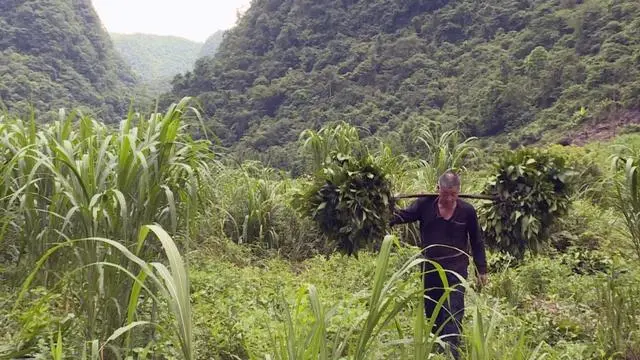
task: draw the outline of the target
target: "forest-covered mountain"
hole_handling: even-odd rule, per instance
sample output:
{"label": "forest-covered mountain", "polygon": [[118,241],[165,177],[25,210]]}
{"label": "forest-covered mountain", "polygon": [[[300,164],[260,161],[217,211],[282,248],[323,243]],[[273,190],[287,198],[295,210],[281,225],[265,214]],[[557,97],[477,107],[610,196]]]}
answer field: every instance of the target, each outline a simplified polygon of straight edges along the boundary
{"label": "forest-covered mountain", "polygon": [[640,3],[636,0],[418,0],[406,1],[384,0],[256,0],[237,25],[227,33],[215,57],[198,59],[194,71],[176,77],[171,97],[197,95],[214,131],[225,144],[259,157],[275,166],[290,166],[294,142],[302,130],[330,121],[343,120],[360,126],[370,134],[385,138],[402,151],[411,151],[411,145],[405,135],[427,119],[462,128],[468,135],[489,136],[510,132],[518,135],[512,141],[535,141],[549,130],[575,126],[583,121],[596,121],[616,110],[640,108]]}
{"label": "forest-covered mountain", "polygon": [[116,49],[132,68],[135,74],[139,76],[146,89],[153,95],[168,91],[171,87],[171,80],[177,74],[192,70],[195,62],[203,46],[201,43],[178,37],[146,34],[124,34],[110,33]]}
{"label": "forest-covered mountain", "polygon": [[218,49],[223,39],[225,32],[224,30],[219,30],[207,38],[206,42],[202,46],[199,53],[198,57],[210,56],[210,57],[214,56]]}
{"label": "forest-covered mountain", "polygon": [[92,5],[90,0],[1,0],[0,5],[0,99],[10,111],[25,111],[32,105],[39,111],[54,111],[61,107],[69,108],[86,106],[107,121],[115,121],[126,112],[135,80],[129,68],[117,54]]}

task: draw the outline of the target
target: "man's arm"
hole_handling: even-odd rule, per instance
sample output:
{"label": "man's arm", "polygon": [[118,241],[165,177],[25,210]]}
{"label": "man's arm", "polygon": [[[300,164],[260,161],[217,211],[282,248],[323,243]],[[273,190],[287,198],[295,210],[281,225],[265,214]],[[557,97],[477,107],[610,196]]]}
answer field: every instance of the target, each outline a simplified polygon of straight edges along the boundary
{"label": "man's arm", "polygon": [[402,209],[395,209],[393,217],[390,223],[390,227],[395,225],[413,222],[419,220],[421,213],[423,201],[419,200],[415,200],[409,207]]}
{"label": "man's arm", "polygon": [[473,259],[477,269],[480,275],[486,274],[487,268],[485,247],[480,227],[478,221],[477,213],[475,209],[472,205],[470,208],[468,222],[469,226],[468,230],[472,252]]}

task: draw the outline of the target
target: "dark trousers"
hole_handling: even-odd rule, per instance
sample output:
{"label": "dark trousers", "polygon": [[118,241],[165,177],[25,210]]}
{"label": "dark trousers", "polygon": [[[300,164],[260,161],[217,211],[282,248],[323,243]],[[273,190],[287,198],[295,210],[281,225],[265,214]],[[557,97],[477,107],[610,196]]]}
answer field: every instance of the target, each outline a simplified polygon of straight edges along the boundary
{"label": "dark trousers", "polygon": [[[442,306],[436,316],[432,333],[442,337],[442,340],[449,344],[453,355],[457,359],[459,359],[459,350],[465,306],[464,297],[464,288],[456,275],[447,272],[446,275],[450,291]],[[423,278],[424,282],[425,296],[425,314],[428,318],[432,317],[438,303],[445,293],[444,285],[439,274],[431,264],[426,263],[424,267],[425,273]],[[453,270],[466,279],[468,271],[464,270]]]}

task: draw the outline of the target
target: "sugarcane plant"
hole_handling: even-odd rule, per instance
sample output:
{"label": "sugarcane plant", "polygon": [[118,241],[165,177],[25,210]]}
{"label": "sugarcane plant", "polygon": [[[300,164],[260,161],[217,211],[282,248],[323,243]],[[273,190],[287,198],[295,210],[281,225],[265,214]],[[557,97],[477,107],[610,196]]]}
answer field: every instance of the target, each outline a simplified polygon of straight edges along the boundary
{"label": "sugarcane plant", "polygon": [[623,179],[616,181],[615,187],[616,189],[616,207],[623,216],[624,220],[625,228],[632,242],[635,252],[640,260],[640,184],[638,170],[640,161],[637,153],[633,155],[616,155],[612,157],[612,164],[615,169],[623,172]]}
{"label": "sugarcane plant", "polygon": [[[130,274],[140,273],[140,265],[124,252],[114,250],[120,245],[150,265],[160,261],[166,242],[142,241],[139,234],[149,226],[157,226],[176,242],[176,247],[187,253],[194,230],[194,224],[210,191],[213,155],[207,142],[191,139],[184,114],[189,110],[189,98],[184,98],[163,113],[153,113],[148,116],[132,112],[117,126],[110,126],[82,113],[61,111],[59,119],[49,124],[39,125],[34,118],[29,121],[0,117],[0,203],[2,210],[0,217],[0,250],[13,249],[16,254],[11,264],[16,282],[24,280],[24,274],[36,264],[38,269],[26,283],[32,288],[40,286],[61,291],[75,299],[73,310],[82,320],[79,324],[84,339],[96,339],[101,342],[133,323],[124,310],[130,307],[137,282]],[[186,323],[188,315],[183,294],[175,314],[182,317],[179,321]],[[137,331],[133,345],[146,344],[155,336]],[[190,348],[191,335],[183,330],[178,339],[183,349]],[[107,342],[118,348],[125,348],[124,337],[116,337]],[[164,289],[160,287],[151,289],[155,296]],[[170,287],[168,295],[178,288],[165,282]],[[168,275],[165,269],[159,269],[160,276]],[[19,346],[15,351],[30,350]],[[90,241],[78,241],[74,239],[94,239]]]}

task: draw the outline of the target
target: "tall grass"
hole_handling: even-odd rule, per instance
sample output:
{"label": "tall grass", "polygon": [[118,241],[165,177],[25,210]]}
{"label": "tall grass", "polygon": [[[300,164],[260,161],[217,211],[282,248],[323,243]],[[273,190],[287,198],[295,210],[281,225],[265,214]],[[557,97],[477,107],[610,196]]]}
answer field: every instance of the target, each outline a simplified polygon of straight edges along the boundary
{"label": "tall grass", "polygon": [[[162,262],[146,262],[120,242],[103,238],[89,238],[77,240],[69,240],[54,246],[50,249],[40,258],[22,286],[16,303],[16,307],[25,295],[42,266],[61,250],[67,247],[80,247],[87,242],[93,242],[102,244],[118,252],[128,260],[128,264],[103,261],[79,267],[63,277],[63,282],[69,274],[85,271],[93,267],[109,267],[121,272],[133,281],[126,309],[126,323],[113,331],[109,337],[102,341],[100,349],[104,349],[107,344],[128,333],[137,327],[146,325],[161,326],[144,320],[139,320],[138,307],[142,289],[157,303],[161,301],[155,296],[158,292],[168,304],[174,318],[173,325],[173,334],[177,337],[179,346],[184,359],[193,359],[192,330],[192,323],[189,280],[186,266],[175,243],[165,230],[157,224],[141,227],[138,237],[137,252],[142,248],[151,232],[159,240],[169,263],[169,269]],[[56,354],[60,354],[62,350],[62,341],[59,336],[55,348]],[[128,269],[135,264],[138,268],[137,275]],[[131,350],[131,335],[126,337],[129,350]],[[148,287],[145,283],[151,282],[152,287]]]}
{"label": "tall grass", "polygon": [[302,150],[310,160],[310,171],[314,172],[322,169],[325,164],[329,159],[332,152],[336,152],[344,154],[351,154],[352,152],[361,150],[362,146],[357,128],[344,122],[341,122],[332,126],[328,126],[324,127],[318,131],[308,129],[302,132],[299,138],[302,143]]}
{"label": "tall grass", "polygon": [[[307,287],[307,299],[312,314],[311,319],[305,312],[305,306],[302,298],[298,296],[293,315],[288,307],[285,310],[285,322],[282,335],[274,337],[273,353],[266,357],[280,360],[305,359],[342,359],[346,356],[351,359],[366,359],[379,358],[380,354],[374,351],[379,338],[384,331],[395,328],[401,339],[389,344],[396,348],[393,352],[400,354],[402,359],[414,358],[421,359],[435,351],[439,337],[431,332],[437,316],[452,289],[446,283],[446,271],[437,264],[435,269],[445,281],[444,295],[439,299],[432,316],[426,319],[424,311],[423,289],[420,277],[422,273],[416,270],[426,261],[419,252],[408,259],[395,271],[390,268],[391,253],[393,244],[399,244],[396,237],[389,235],[384,238],[378,255],[370,293],[367,303],[367,311],[348,329],[339,329],[333,336],[329,336],[333,309],[325,309],[315,286],[311,285]],[[405,326],[398,323],[398,315],[404,312],[413,314],[413,333],[404,333]],[[413,276],[417,276],[417,281],[407,281]],[[411,350],[406,348],[406,344],[412,344]]]}
{"label": "tall grass", "polygon": [[287,185],[285,181],[276,174],[274,170],[264,168],[252,162],[243,163],[238,169],[227,169],[220,175],[220,183],[225,184],[218,189],[218,202],[216,206],[222,214],[220,226],[230,239],[240,244],[258,245],[271,249],[276,249],[280,247],[282,238],[287,235],[281,232],[280,222],[284,208],[284,191]]}
{"label": "tall grass", "polygon": [[[397,265],[392,265],[391,257],[393,246],[399,240],[393,236],[386,236],[376,260],[375,272],[371,280],[370,292],[366,298],[366,310],[352,322],[345,326],[335,327],[341,320],[336,318],[337,309],[325,306],[316,287],[311,284],[300,290],[292,307],[285,306],[281,329],[271,329],[273,346],[266,359],[288,360],[295,359],[376,359],[385,358],[404,359],[450,359],[447,351],[441,353],[442,339],[437,330],[433,333],[433,325],[438,312],[445,311],[442,307],[452,289],[445,283],[445,291],[432,317],[425,317],[420,271],[416,271],[425,260],[418,253]],[[501,305],[500,299],[470,291],[465,280],[462,284],[467,287],[467,317],[465,321],[461,351],[461,359],[480,360],[509,360],[568,359],[572,357],[555,351],[544,341],[534,339],[526,322],[516,316],[510,306]],[[442,278],[447,272],[441,268],[435,269]],[[630,323],[625,320],[625,330]]]}
{"label": "tall grass", "polygon": [[622,169],[624,178],[616,183],[617,196],[616,207],[619,212],[623,215],[624,223],[634,249],[639,260],[640,260],[640,176],[639,172],[640,158],[637,153],[631,156],[622,156],[618,155],[612,157],[613,164],[616,169]]}
{"label": "tall grass", "polygon": [[416,141],[424,147],[425,151],[422,162],[426,169],[432,170],[425,175],[429,179],[437,179],[438,176],[448,170],[463,171],[467,163],[478,155],[478,149],[473,144],[475,137],[465,138],[462,132],[456,129],[444,130],[440,123],[431,122],[417,131]]}
{"label": "tall grass", "polygon": [[[208,142],[192,140],[187,134],[183,116],[188,109],[189,97],[170,106],[166,113],[154,113],[146,117],[131,111],[115,130],[78,112],[66,113],[62,110],[57,121],[42,127],[37,126],[34,118],[27,121],[4,118],[0,126],[0,198],[3,211],[0,217],[2,248],[15,249],[14,269],[29,267],[45,258],[37,277],[29,279],[29,283],[52,286],[56,279],[71,271],[66,288],[78,302],[78,316],[83,319],[85,339],[102,339],[129,322],[128,308],[137,283],[129,276],[140,271],[130,255],[152,262],[161,253],[166,241],[159,243],[140,241],[139,234],[151,224],[156,224],[187,246],[190,233],[203,202],[211,192],[211,165],[213,158]],[[114,239],[107,241],[81,241],[72,246],[61,246],[70,239]],[[157,271],[167,275],[166,269],[156,267]],[[50,256],[52,249],[56,249],[56,256]],[[114,251],[114,247],[131,252]]]}
{"label": "tall grass", "polygon": [[247,161],[235,166],[223,166],[215,176],[216,186],[213,197],[204,211],[206,215],[206,234],[216,234],[215,238],[207,235],[204,241],[213,240],[219,244],[221,239],[225,238],[249,248],[255,253],[265,255],[276,251],[288,258],[295,259],[304,259],[322,251],[322,237],[310,221],[294,209],[295,196],[305,179],[292,180],[281,172],[252,161]]}
{"label": "tall grass", "polygon": [[598,302],[601,309],[600,326],[597,336],[599,344],[603,344],[606,350],[611,354],[628,358],[633,358],[631,352],[640,350],[638,347],[640,339],[640,288],[637,277],[630,276],[617,269],[613,269],[598,287]]}
{"label": "tall grass", "polygon": [[464,358],[472,360],[535,360],[547,358],[550,355],[542,350],[544,343],[540,343],[532,349],[531,348],[524,327],[518,332],[511,334],[505,339],[498,336],[499,329],[507,324],[506,316],[497,310],[497,305],[478,304],[472,309],[472,313],[470,325],[467,331],[467,344]]}
{"label": "tall grass", "polygon": [[[41,127],[34,120],[0,118],[0,250],[9,255],[18,275],[27,268],[31,270],[19,293],[20,305],[37,284],[66,293],[81,326],[80,339],[65,338],[61,330],[50,336],[50,357],[62,358],[78,348],[74,342],[84,342],[89,348],[83,358],[97,359],[131,355],[136,347],[147,346],[160,353],[163,344],[155,344],[159,334],[172,337],[182,359],[194,358],[188,266],[180,255],[187,250],[205,207],[215,207],[204,212],[216,226],[206,230],[221,233],[226,225],[227,235],[240,243],[279,248],[286,242],[306,243],[302,240],[309,227],[301,225],[287,204],[290,182],[261,167],[246,163],[237,171],[228,169],[217,175],[208,142],[193,141],[185,134],[186,124],[181,120],[188,108],[187,99],[171,106],[167,112],[146,117],[131,112],[115,130],[81,114],[60,112],[58,122]],[[404,359],[424,359],[433,356],[440,338],[431,332],[435,317],[425,319],[419,268],[424,261],[418,253],[394,270],[390,260],[396,238],[388,235],[382,244],[364,314],[348,326],[335,331],[334,309],[326,308],[313,284],[300,293],[292,312],[288,308],[282,330],[273,335],[274,349],[268,357],[280,359],[370,359],[388,356]],[[463,168],[469,156],[476,152],[469,139],[463,141],[458,132],[426,131],[419,138],[429,151],[416,178],[419,184],[403,180],[416,164],[391,154],[388,147],[381,146],[377,158],[405,189],[434,186],[438,173],[450,168]],[[537,343],[531,344],[524,331],[504,335],[502,315],[490,305],[473,309],[464,341],[467,359],[539,359],[548,356]],[[623,353],[638,333],[638,289],[612,277],[601,285],[598,301],[602,309],[597,342],[610,345],[611,352]],[[615,160],[625,169],[619,191],[619,205],[636,250],[640,256],[640,204],[638,192],[637,160],[626,158]],[[339,126],[330,131],[308,132],[303,137],[315,168],[320,168],[330,150],[349,152],[360,146],[354,129]]]}

